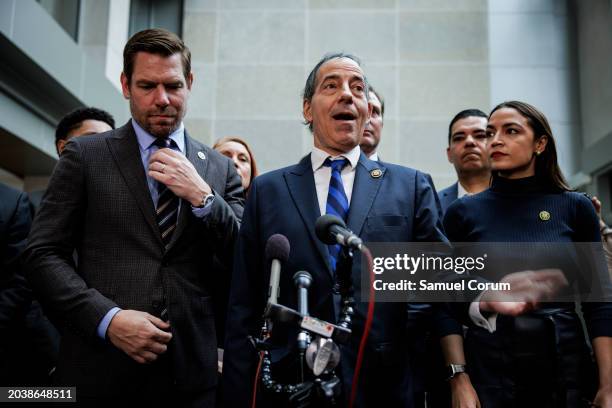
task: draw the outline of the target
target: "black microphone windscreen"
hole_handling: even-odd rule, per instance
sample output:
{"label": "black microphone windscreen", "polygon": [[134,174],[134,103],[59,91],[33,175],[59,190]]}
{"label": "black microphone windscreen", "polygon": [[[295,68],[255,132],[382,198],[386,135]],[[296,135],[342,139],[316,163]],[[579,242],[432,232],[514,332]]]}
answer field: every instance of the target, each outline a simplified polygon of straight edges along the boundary
{"label": "black microphone windscreen", "polygon": [[331,245],[336,244],[335,240],[331,235],[329,230],[331,226],[336,225],[346,229],[346,225],[344,221],[338,217],[329,214],[325,214],[318,218],[315,224],[315,231],[317,236],[320,240],[326,244]]}
{"label": "black microphone windscreen", "polygon": [[290,250],[290,244],[288,240],[284,235],[280,234],[273,234],[268,240],[266,244],[265,251],[266,260],[277,259],[283,262],[287,261],[289,256]]}

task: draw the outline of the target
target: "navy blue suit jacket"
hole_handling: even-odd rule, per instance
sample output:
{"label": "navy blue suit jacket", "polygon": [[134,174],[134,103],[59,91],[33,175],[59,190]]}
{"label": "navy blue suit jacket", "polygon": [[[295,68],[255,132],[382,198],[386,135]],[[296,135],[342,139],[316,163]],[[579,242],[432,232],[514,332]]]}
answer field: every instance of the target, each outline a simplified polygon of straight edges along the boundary
{"label": "navy blue suit jacket", "polygon": [[458,197],[458,182],[455,183],[439,192],[439,197],[442,208],[443,213],[445,213],[447,209]]}
{"label": "navy blue suit jacket", "polygon": [[[332,291],[334,281],[328,258],[328,248],[316,238],[314,225],[320,215],[310,155],[295,165],[265,174],[255,179],[249,194],[237,246],[230,299],[223,371],[225,405],[233,407],[245,407],[249,405],[256,365],[256,353],[247,339],[248,335],[259,336],[269,280],[269,266],[265,263],[264,252],[267,239],[276,232],[285,235],[291,243],[290,257],[281,271],[279,303],[297,309],[297,300],[292,278],[296,271],[306,270],[314,277],[309,293],[309,310],[311,315],[329,321],[335,321]],[[371,161],[362,152],[357,166],[347,225],[366,242],[446,241],[441,222],[439,202],[427,175],[416,170],[391,164]],[[402,303],[377,303],[360,382],[359,406],[375,406],[388,399],[390,406],[412,407],[412,379],[409,360],[411,336],[421,331],[422,309]],[[360,302],[361,259],[356,255],[352,272],[357,305],[353,321],[353,332],[350,344],[342,348],[341,377],[347,395],[352,377],[358,343],[361,337],[367,304]],[[295,339],[290,330],[275,327],[273,342],[279,346],[278,356],[288,353]],[[380,169],[383,175],[377,178],[370,175],[373,169]]]}

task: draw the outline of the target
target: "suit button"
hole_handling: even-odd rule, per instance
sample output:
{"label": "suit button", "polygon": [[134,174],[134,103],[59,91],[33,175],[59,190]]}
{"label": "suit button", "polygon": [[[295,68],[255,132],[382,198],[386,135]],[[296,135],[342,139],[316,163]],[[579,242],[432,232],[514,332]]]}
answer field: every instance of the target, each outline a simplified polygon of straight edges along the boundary
{"label": "suit button", "polygon": [[154,309],[155,309],[159,308],[160,304],[160,302],[158,301],[153,301],[152,304],[151,304]]}
{"label": "suit button", "polygon": [[334,294],[340,294],[340,285],[339,283],[335,283],[333,286],[332,290]]}

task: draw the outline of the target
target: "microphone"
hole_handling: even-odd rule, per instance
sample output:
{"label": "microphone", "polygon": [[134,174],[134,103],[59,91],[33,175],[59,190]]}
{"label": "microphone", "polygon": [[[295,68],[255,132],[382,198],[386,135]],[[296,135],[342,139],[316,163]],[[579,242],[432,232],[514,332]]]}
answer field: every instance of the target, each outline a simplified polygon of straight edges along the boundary
{"label": "microphone", "polygon": [[[303,316],[308,316],[308,289],[312,282],[312,277],[307,271],[297,271],[293,277],[294,283],[298,291],[298,312]],[[300,353],[300,379],[302,383],[304,380],[304,372],[303,361],[305,352],[310,342],[310,336],[306,330],[302,330],[298,333],[297,342],[297,348]]]}
{"label": "microphone", "polygon": [[325,214],[318,218],[315,225],[315,231],[318,238],[324,243],[330,245],[339,244],[343,246],[358,250],[361,250],[363,243],[361,239],[346,227],[344,221],[337,217],[329,214]]}
{"label": "microphone", "polygon": [[288,240],[283,234],[273,234],[268,240],[266,244],[265,251],[266,260],[271,260],[271,269],[268,296],[268,304],[276,304],[278,299],[280,278],[281,262],[285,262],[288,260],[290,249],[290,245]]}
{"label": "microphone", "polygon": [[298,312],[304,316],[308,316],[308,289],[312,282],[312,276],[308,272],[304,271],[300,271],[295,273],[293,277],[294,283],[298,291]]}

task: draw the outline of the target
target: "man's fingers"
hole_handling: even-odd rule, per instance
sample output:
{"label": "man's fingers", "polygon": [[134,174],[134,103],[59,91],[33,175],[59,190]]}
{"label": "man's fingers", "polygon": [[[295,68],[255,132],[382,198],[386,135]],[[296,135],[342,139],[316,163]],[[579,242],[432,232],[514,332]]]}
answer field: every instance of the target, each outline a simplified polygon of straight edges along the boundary
{"label": "man's fingers", "polygon": [[163,173],[167,166],[166,164],[159,161],[150,161],[148,169],[151,171],[155,171],[161,173]]}
{"label": "man's fingers", "polygon": [[142,357],[146,363],[154,362],[158,357],[159,356],[155,353],[145,350],[141,350],[139,353],[140,357]]}
{"label": "man's fingers", "polygon": [[168,343],[172,338],[172,334],[169,332],[164,331],[157,329],[156,330],[156,331],[151,338],[162,343]]}
{"label": "man's fingers", "polygon": [[170,328],[170,324],[169,323],[164,321],[157,317],[147,313],[145,317],[152,323],[157,327],[161,329],[166,330]]}
{"label": "man's fingers", "polygon": [[154,342],[148,346],[146,350],[152,352],[156,354],[161,354],[167,351],[167,345],[161,343],[155,342]]}
{"label": "man's fingers", "polygon": [[172,179],[172,176],[168,175],[168,174],[153,170],[149,170],[147,174],[155,180],[163,184],[168,185]]}
{"label": "man's fingers", "polygon": [[163,163],[169,164],[173,164],[182,157],[182,155],[169,148],[160,149],[151,155],[148,162],[155,161],[159,161]]}

